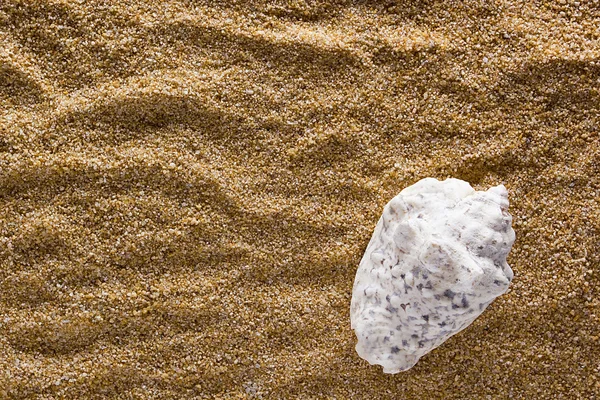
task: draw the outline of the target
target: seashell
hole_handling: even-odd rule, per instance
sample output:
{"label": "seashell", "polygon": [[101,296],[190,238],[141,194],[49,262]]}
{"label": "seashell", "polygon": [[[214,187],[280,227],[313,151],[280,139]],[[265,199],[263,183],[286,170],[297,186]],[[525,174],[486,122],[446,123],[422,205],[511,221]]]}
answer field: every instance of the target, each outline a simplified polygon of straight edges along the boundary
{"label": "seashell", "polygon": [[371,364],[382,365],[384,373],[397,373],[413,367],[421,357],[473,322],[496,297],[506,292],[514,274],[505,260],[515,240],[511,214],[507,212],[509,204],[507,190],[502,184],[485,191],[475,191],[467,182],[456,179],[441,181],[431,178],[426,178],[403,190],[386,205],[357,271],[351,302],[351,325],[358,339],[356,352]]}

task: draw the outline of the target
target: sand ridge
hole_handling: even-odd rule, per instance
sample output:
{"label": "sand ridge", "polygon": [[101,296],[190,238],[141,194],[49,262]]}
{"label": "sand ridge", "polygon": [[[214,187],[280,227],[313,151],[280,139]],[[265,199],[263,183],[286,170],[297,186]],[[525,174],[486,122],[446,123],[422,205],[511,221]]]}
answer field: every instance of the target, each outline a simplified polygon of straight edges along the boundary
{"label": "sand ridge", "polygon": [[[242,1],[202,2],[7,0],[0,3],[0,399],[99,398],[415,398],[450,399],[555,398],[588,399],[600,392],[599,310],[600,176],[599,103],[600,4],[596,1],[517,2],[513,1]],[[387,376],[357,357],[349,321],[350,296],[356,268],[385,203],[405,187],[426,176],[463,178],[479,190],[502,183],[508,188],[517,240],[508,261],[516,274],[510,291],[493,303],[477,321],[401,375]]]}

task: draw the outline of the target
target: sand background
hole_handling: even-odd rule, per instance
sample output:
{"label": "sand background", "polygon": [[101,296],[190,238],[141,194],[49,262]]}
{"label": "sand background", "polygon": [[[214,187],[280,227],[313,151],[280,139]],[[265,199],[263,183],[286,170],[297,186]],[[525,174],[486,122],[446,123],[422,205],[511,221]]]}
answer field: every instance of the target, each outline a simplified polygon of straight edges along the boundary
{"label": "sand background", "polygon": [[[189,398],[488,399],[600,399],[600,203],[600,5],[598,0],[580,1],[216,1],[0,1],[0,399],[185,399]],[[385,203],[403,188],[427,176],[464,178],[479,190],[502,183],[508,187],[517,240],[508,260],[516,274],[509,293],[496,300],[472,326],[452,338],[408,371],[391,377],[357,357],[348,316],[354,273]]]}

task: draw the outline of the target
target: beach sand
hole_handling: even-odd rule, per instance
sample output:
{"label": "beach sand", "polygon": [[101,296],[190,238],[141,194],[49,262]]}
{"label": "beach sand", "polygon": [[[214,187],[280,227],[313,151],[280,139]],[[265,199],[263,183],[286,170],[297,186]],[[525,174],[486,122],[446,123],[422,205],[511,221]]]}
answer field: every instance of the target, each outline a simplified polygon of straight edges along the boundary
{"label": "beach sand", "polygon": [[[272,399],[592,399],[600,393],[600,36],[599,1],[308,1],[117,1],[3,0],[0,4],[0,399]],[[448,340],[405,373],[386,375],[357,356],[348,313],[355,272],[385,203],[405,187],[428,177],[464,179],[480,190],[502,183],[508,188],[517,239],[508,260],[516,275],[508,293],[496,300],[470,327]]]}

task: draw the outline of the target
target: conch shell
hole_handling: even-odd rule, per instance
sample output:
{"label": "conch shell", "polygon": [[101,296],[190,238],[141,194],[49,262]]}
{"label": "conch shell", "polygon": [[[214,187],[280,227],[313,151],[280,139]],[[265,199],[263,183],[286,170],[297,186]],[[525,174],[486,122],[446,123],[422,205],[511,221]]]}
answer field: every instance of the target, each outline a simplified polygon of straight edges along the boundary
{"label": "conch shell", "polygon": [[431,178],[426,178],[403,190],[386,205],[357,271],[351,302],[351,325],[359,339],[355,351],[371,364],[382,365],[384,373],[397,373],[413,367],[421,357],[473,322],[496,297],[506,292],[514,275],[506,259],[515,239],[511,216],[507,211],[509,206],[507,189],[501,184],[486,191],[475,191],[467,182],[456,179],[441,181]]}

